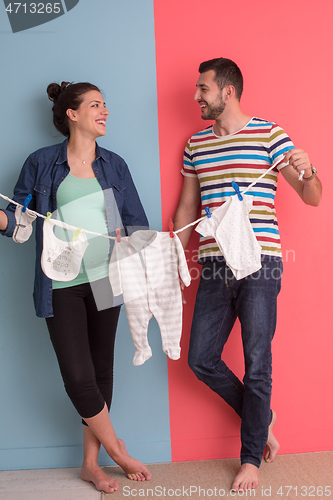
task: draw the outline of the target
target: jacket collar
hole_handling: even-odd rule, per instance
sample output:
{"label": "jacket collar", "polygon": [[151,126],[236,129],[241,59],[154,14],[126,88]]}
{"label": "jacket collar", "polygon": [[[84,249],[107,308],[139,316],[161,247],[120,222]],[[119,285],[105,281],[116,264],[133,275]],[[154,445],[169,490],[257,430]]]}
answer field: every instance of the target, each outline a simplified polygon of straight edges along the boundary
{"label": "jacket collar", "polygon": [[103,151],[96,142],[96,159],[102,158],[106,163],[108,161],[104,152]]}
{"label": "jacket collar", "polygon": [[[59,153],[58,158],[56,162],[56,164],[62,164],[66,162],[67,162],[68,158],[67,157],[67,149],[69,137],[67,137],[60,145]],[[105,154],[96,142],[96,159],[102,158],[106,163],[107,160]]]}

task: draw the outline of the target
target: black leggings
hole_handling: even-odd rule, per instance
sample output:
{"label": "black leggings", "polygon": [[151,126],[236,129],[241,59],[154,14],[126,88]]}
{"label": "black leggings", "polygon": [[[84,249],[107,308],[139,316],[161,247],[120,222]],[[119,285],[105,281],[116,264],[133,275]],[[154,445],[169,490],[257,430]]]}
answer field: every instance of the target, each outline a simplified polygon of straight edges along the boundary
{"label": "black leggings", "polygon": [[[91,285],[88,283],[67,288],[53,290],[53,307],[54,317],[48,318],[46,320],[51,339],[58,361],[66,391],[75,407],[82,418],[89,418],[98,414],[103,409],[105,402],[109,410],[111,405],[113,382],[113,368],[115,335],[121,306],[107,308],[99,311],[97,307]],[[95,293],[97,288],[98,296],[103,298],[104,303],[102,307],[112,304],[112,294],[110,285],[107,278],[92,284]]]}

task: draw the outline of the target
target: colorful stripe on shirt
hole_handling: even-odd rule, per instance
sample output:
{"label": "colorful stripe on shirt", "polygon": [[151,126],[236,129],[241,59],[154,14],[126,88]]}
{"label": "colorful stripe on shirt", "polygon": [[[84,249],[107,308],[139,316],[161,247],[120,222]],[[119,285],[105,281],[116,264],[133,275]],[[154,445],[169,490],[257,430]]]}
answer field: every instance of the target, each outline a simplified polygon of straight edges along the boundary
{"label": "colorful stripe on shirt", "polygon": [[[293,149],[294,145],[283,129],[276,124],[259,118],[252,118],[242,129],[235,133],[223,137],[215,135],[212,126],[192,136],[185,147],[182,175],[187,176],[197,176],[200,184],[201,191],[202,215],[206,214],[205,210],[207,206],[212,211],[224,203],[229,196],[236,195],[231,183],[235,181],[242,191],[274,164],[275,168],[253,186],[248,192],[254,197],[253,208],[249,215],[254,232],[261,247],[263,257],[273,256],[281,259],[281,248],[279,232],[274,203],[277,186],[278,171],[285,166],[283,153]],[[217,257],[222,255],[213,237],[200,237],[199,260]]]}

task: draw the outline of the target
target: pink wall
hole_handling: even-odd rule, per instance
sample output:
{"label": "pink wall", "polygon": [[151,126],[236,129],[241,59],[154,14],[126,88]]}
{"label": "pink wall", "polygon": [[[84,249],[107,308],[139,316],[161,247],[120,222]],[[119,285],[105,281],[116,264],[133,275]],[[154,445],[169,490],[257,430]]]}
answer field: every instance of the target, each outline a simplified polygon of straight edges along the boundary
{"label": "pink wall", "polygon": [[[276,202],[283,248],[284,266],[283,286],[279,299],[278,327],[273,344],[273,393],[272,406],[278,413],[276,434],[281,444],[281,454],[333,449],[333,435],[331,431],[333,408],[331,393],[333,340],[330,320],[332,271],[329,252],[333,245],[333,235],[331,218],[333,195],[329,194],[331,162],[332,105],[330,88],[333,77],[331,60],[333,5],[332,1],[286,0],[271,3],[266,0],[240,0],[234,3],[217,0],[155,0],[156,47],[163,220],[166,231],[168,217],[174,215],[182,185],[181,169],[183,148],[189,136],[209,125],[201,120],[198,106],[193,99],[200,61],[222,56],[235,60],[243,71],[245,87],[242,103],[244,113],[275,121],[285,129],[297,146],[307,150],[325,188],[323,200],[319,208],[306,207],[281,177]],[[226,404],[194,377],[186,364],[191,319],[198,280],[195,280],[186,294],[181,361],[169,362],[169,381],[172,457],[174,461],[232,457],[239,456],[239,419]],[[230,338],[226,353],[227,360],[241,378],[243,370],[240,334],[238,326]],[[192,277],[197,275],[196,264],[190,262]],[[195,248],[196,240],[193,236],[191,246]]]}

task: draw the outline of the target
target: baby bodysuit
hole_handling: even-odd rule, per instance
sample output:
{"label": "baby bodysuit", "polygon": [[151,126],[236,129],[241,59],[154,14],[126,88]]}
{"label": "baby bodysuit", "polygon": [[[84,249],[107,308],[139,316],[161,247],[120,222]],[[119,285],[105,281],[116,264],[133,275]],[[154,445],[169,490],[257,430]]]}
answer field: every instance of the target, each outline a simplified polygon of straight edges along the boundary
{"label": "baby bodysuit", "polygon": [[249,219],[249,213],[252,209],[253,196],[249,195],[243,195],[243,201],[239,200],[238,196],[234,195],[229,197],[225,203],[212,212],[211,217],[205,217],[197,226],[195,230],[204,236],[214,236],[219,247],[224,256],[227,264],[232,271],[236,279],[239,280],[257,271],[261,268],[261,247],[256,238]]}
{"label": "baby bodysuit", "polygon": [[179,281],[179,273],[185,285],[189,286],[191,280],[183,248],[176,234],[172,239],[169,233],[163,233],[151,230],[138,230],[128,237],[122,237],[120,242],[116,241],[110,262],[109,271],[109,278],[114,295],[123,294],[129,326],[136,350],[133,361],[133,365],[141,365],[153,355],[147,339],[147,330],[150,319],[154,316],[159,324],[161,334],[163,351],[172,359],[180,359],[180,342],[182,327],[182,299]]}

